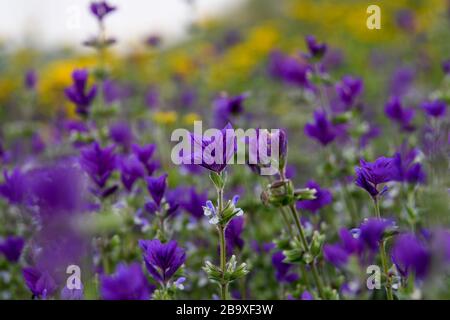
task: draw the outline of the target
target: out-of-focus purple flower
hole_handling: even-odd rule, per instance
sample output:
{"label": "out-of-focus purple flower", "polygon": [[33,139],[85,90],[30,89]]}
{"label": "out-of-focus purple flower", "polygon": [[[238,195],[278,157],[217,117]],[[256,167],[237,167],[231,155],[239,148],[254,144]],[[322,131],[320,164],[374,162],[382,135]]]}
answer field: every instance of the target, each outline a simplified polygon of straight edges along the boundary
{"label": "out-of-focus purple flower", "polygon": [[379,126],[371,124],[369,124],[369,128],[368,129],[365,133],[361,135],[359,142],[359,144],[361,148],[365,148],[371,140],[378,137],[381,133],[381,129]]}
{"label": "out-of-focus purple flower", "polygon": [[414,129],[411,123],[413,119],[415,114],[415,110],[413,108],[409,108],[403,107],[401,102],[398,97],[394,96],[386,103],[384,111],[387,116],[392,120],[398,123],[402,129],[406,131],[410,131]]}
{"label": "out-of-focus purple flower", "polygon": [[356,175],[356,179],[355,181],[356,185],[366,190],[372,197],[376,197],[380,192],[377,188],[378,184],[385,183],[391,181],[396,181],[399,177],[399,172],[394,158],[381,157],[372,162],[367,162],[361,158],[360,163],[360,167],[355,168]]}
{"label": "out-of-focus purple flower", "polygon": [[415,78],[415,69],[408,67],[398,67],[394,72],[391,77],[389,84],[389,91],[392,96],[396,96],[398,97],[402,96],[406,94],[410,88]]}
{"label": "out-of-focus purple flower", "polygon": [[447,268],[450,262],[450,231],[443,229],[439,229],[432,232],[431,246],[431,250],[433,255],[433,259],[434,259],[440,264]]}
{"label": "out-of-focus purple flower", "polygon": [[275,51],[271,53],[269,61],[269,72],[271,76],[284,82],[287,84],[298,86],[306,88],[311,88],[312,86],[309,81],[308,77],[312,70],[311,66],[304,62],[298,58],[285,55],[279,51]]}
{"label": "out-of-focus purple flower", "polygon": [[305,187],[317,190],[316,191],[315,196],[316,198],[312,200],[306,200],[297,202],[297,208],[309,211],[313,213],[317,213],[322,207],[329,205],[332,201],[332,196],[331,192],[327,189],[321,188],[319,184],[313,180],[309,180]]}
{"label": "out-of-focus purple flower", "polygon": [[305,37],[305,40],[309,51],[310,57],[311,57],[319,59],[323,57],[327,50],[327,45],[324,43],[318,43],[315,37],[311,35],[309,35]]}
{"label": "out-of-focus purple flower", "polygon": [[369,218],[363,222],[360,226],[360,234],[359,236],[361,240],[365,245],[369,249],[373,251],[377,251],[379,247],[379,244],[383,237],[385,231],[389,226],[393,226],[393,222],[385,219]]}
{"label": "out-of-focus purple flower", "polygon": [[37,80],[37,74],[35,70],[30,69],[25,73],[24,82],[25,87],[29,90],[33,90],[36,88]]}
{"label": "out-of-focus purple flower", "polygon": [[235,96],[229,96],[225,93],[221,93],[213,102],[214,107],[214,111],[215,127],[222,127],[226,125],[230,120],[231,116],[234,116],[243,113],[244,109],[243,105],[249,94],[245,93]]}
{"label": "out-of-focus purple flower", "polygon": [[116,168],[116,156],[114,152],[115,146],[112,146],[101,148],[97,141],[88,146],[82,149],[80,159],[81,166],[88,174],[99,190],[93,190],[96,194],[102,197],[106,197],[115,192],[118,186],[114,186],[105,189],[108,179]]}
{"label": "out-of-focus purple flower", "polygon": [[232,127],[231,124],[227,124],[223,129],[217,132],[217,134],[211,137],[202,136],[198,136],[194,134],[191,134],[191,153],[181,155],[183,158],[183,163],[196,164],[214,172],[219,173],[223,171],[234,155],[237,147],[236,142],[236,136]]}
{"label": "out-of-focus purple flower", "polygon": [[153,35],[148,36],[145,41],[145,44],[149,46],[150,47],[155,48],[160,47],[161,43],[162,45],[162,40],[161,36],[160,36],[156,34],[151,34]]}
{"label": "out-of-focus purple flower", "polygon": [[291,270],[294,265],[292,264],[286,263],[282,261],[285,259],[285,255],[280,250],[272,255],[272,264],[274,267],[276,272],[275,274],[277,281],[282,282],[291,283],[297,281],[299,277],[297,273],[293,272],[291,272]]}
{"label": "out-of-focus purple flower", "polygon": [[160,103],[160,96],[157,87],[151,85],[145,94],[145,102],[146,106],[150,108],[150,109],[154,109],[158,107]]}
{"label": "out-of-focus purple flower", "polygon": [[51,296],[55,293],[57,289],[57,285],[55,281],[49,273],[45,271],[41,271],[38,269],[29,267],[23,269],[22,272],[26,284],[32,293],[34,298],[46,299]]}
{"label": "out-of-focus purple flower", "polygon": [[147,186],[148,190],[154,201],[158,206],[158,208],[161,204],[162,199],[166,190],[167,184],[167,180],[168,174],[164,174],[159,177],[148,177],[146,178]]}
{"label": "out-of-focus purple flower", "polygon": [[102,21],[104,18],[106,16],[117,9],[116,7],[109,4],[105,1],[97,1],[99,2],[94,2],[90,4],[90,10],[93,15],[96,16],[99,21]]}
{"label": "out-of-focus purple flower", "polygon": [[310,292],[306,290],[302,293],[301,298],[301,300],[314,300],[314,298]]}
{"label": "out-of-focus purple flower", "polygon": [[364,249],[363,244],[359,239],[360,233],[356,233],[352,232],[345,228],[341,228],[339,232],[339,237],[341,241],[341,245],[344,250],[350,254],[360,255]]}
{"label": "out-of-focus purple flower", "polygon": [[192,187],[186,190],[186,195],[182,199],[180,205],[196,219],[198,220],[203,218],[203,205],[208,199],[208,192],[206,191],[201,193],[196,191],[194,187]]}
{"label": "out-of-focus purple flower", "polygon": [[139,263],[133,263],[128,266],[122,262],[117,266],[115,274],[110,275],[100,275],[100,290],[102,299],[107,300],[145,300],[149,299],[152,290],[145,276]]}
{"label": "out-of-focus purple flower", "polygon": [[128,123],[129,122],[123,121],[118,121],[110,126],[109,129],[109,134],[111,139],[117,144],[122,146],[125,150],[129,149],[130,146],[134,139],[134,135],[133,134],[132,129]]}
{"label": "out-of-focus purple flower", "polygon": [[121,180],[123,184],[128,191],[131,191],[134,184],[139,178],[143,178],[146,174],[145,167],[138,159],[135,155],[131,155],[121,159],[120,164],[121,176]]}
{"label": "out-of-focus purple flower", "polygon": [[353,106],[355,102],[357,97],[362,93],[363,89],[363,81],[359,78],[347,75],[342,78],[340,82],[336,84],[335,88],[338,95],[343,103],[348,107]]}
{"label": "out-of-focus purple flower", "polygon": [[272,242],[260,243],[256,240],[252,240],[250,244],[251,249],[255,252],[259,254],[266,253],[270,253],[276,246],[276,244]]}
{"label": "out-of-focus purple flower", "polygon": [[46,145],[41,136],[37,133],[36,133],[32,135],[31,140],[31,148],[33,153],[36,154],[42,153],[45,150],[46,146]]}
{"label": "out-of-focus purple flower", "polygon": [[416,28],[416,25],[415,14],[413,10],[405,9],[401,9],[396,12],[395,16],[395,20],[398,27],[403,30],[407,32],[414,32]]}
{"label": "out-of-focus purple flower", "polygon": [[89,128],[86,123],[82,121],[72,120],[66,120],[63,125],[66,131],[67,130],[69,132],[79,132],[77,133],[88,132],[89,130]]}
{"label": "out-of-focus purple flower", "polygon": [[441,100],[436,99],[431,101],[427,101],[422,104],[422,108],[428,116],[438,118],[444,117],[446,113],[446,107],[447,107],[445,102]]}
{"label": "out-of-focus purple flower", "polygon": [[143,252],[143,257],[148,271],[155,280],[163,284],[166,284],[180,267],[184,264],[186,257],[185,251],[180,247],[178,245],[176,241],[172,240],[166,243],[162,243],[157,239],[152,240],[139,240],[139,245]]}
{"label": "out-of-focus purple flower", "polygon": [[21,237],[10,236],[5,239],[1,241],[0,242],[0,253],[1,253],[5,256],[7,260],[14,263],[18,261],[21,255],[22,251],[23,248],[25,244],[25,240]]}
{"label": "out-of-focus purple flower", "polygon": [[10,204],[19,204],[23,200],[24,192],[24,177],[19,168],[16,168],[9,173],[6,169],[3,172],[4,179],[4,183],[0,185],[0,196],[1,196],[8,200]]}
{"label": "out-of-focus purple flower", "polygon": [[349,254],[341,245],[337,244],[325,244],[323,250],[325,259],[329,262],[335,266],[340,268],[341,267],[347,264],[349,258]]}
{"label": "out-of-focus purple flower", "polygon": [[232,219],[228,225],[225,231],[225,237],[227,245],[226,247],[227,251],[227,255],[230,256],[233,254],[234,249],[242,249],[244,245],[244,241],[241,236],[243,231],[244,225],[244,218],[241,216]]}
{"label": "out-of-focus purple flower", "polygon": [[83,300],[84,298],[84,288],[82,284],[80,282],[80,289],[70,289],[66,286],[65,285],[61,291],[60,296],[61,301],[62,300]]}
{"label": "out-of-focus purple flower", "polygon": [[235,29],[231,29],[233,30],[227,30],[220,40],[217,42],[215,46],[218,52],[220,53],[233,46],[239,43],[242,39],[241,33],[237,30]]}
{"label": "out-of-focus purple flower", "polygon": [[421,183],[425,183],[426,179],[426,174],[421,163],[417,162],[417,159],[420,154],[420,150],[414,148],[410,150],[401,150],[394,155],[395,163],[397,167],[399,173],[398,177],[398,181],[404,181],[413,184]]}
{"label": "out-of-focus purple flower", "polygon": [[314,123],[306,123],[304,130],[306,135],[310,137],[319,141],[324,146],[332,142],[337,137],[340,132],[339,128],[331,123],[332,122],[328,120],[327,115],[324,111],[320,110],[316,110],[314,113]]}
{"label": "out-of-focus purple flower", "polygon": [[407,277],[412,271],[418,279],[423,279],[426,275],[429,268],[430,260],[431,256],[424,244],[412,233],[407,233],[398,236],[396,239],[391,252],[392,260],[400,274],[404,277]]}
{"label": "out-of-focus purple flower", "polygon": [[151,144],[140,146],[136,144],[132,144],[132,150],[133,152],[145,167],[148,175],[152,175],[155,170],[159,167],[159,163],[155,161],[151,161],[151,159],[156,149],[156,145],[155,144]]}
{"label": "out-of-focus purple flower", "polygon": [[442,62],[442,69],[445,74],[448,75],[450,74],[450,59],[448,59]]}
{"label": "out-of-focus purple flower", "polygon": [[123,86],[115,81],[111,80],[112,79],[108,79],[103,82],[103,94],[106,104],[112,104],[112,103],[120,101],[125,98],[129,95],[129,91],[128,88]]}
{"label": "out-of-focus purple flower", "polygon": [[88,114],[89,108],[95,97],[97,92],[97,88],[94,84],[89,90],[87,87],[88,78],[89,74],[86,69],[75,69],[72,74],[73,84],[65,89],[65,94],[68,99],[76,105],[76,112],[81,115],[85,116]]}

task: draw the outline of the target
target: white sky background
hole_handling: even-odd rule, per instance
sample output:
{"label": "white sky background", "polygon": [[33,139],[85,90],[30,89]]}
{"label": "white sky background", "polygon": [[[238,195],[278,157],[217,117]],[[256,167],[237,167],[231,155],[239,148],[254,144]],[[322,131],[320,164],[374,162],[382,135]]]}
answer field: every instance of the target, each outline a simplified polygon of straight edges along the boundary
{"label": "white sky background", "polygon": [[[46,47],[59,46],[63,44],[78,45],[89,37],[96,34],[97,26],[94,18],[88,10],[90,0],[0,0],[0,39],[9,46],[22,45],[31,39],[35,45]],[[109,0],[109,3],[117,6],[119,9],[106,18],[107,34],[115,37],[122,48],[131,44],[140,42],[148,35],[154,33],[160,34],[169,41],[173,41],[183,36],[188,25],[197,17],[211,17],[222,14],[239,6],[244,0],[195,0],[195,11],[187,4],[187,0]]]}

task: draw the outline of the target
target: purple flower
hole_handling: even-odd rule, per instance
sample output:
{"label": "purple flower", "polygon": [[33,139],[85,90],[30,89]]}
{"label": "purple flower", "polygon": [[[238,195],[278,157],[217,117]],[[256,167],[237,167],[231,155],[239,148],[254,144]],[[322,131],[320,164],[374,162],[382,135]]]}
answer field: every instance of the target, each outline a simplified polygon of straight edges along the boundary
{"label": "purple flower", "polygon": [[158,35],[157,34],[153,34],[153,35],[148,36],[145,42],[148,46],[155,48],[160,46],[162,42],[162,38]]}
{"label": "purple flower", "polygon": [[130,146],[134,139],[133,133],[132,130],[129,125],[128,122],[124,121],[119,121],[109,126],[109,135],[112,140],[117,144],[122,146],[125,150],[128,150]]}
{"label": "purple flower", "polygon": [[310,66],[306,63],[298,58],[289,56],[282,53],[278,51],[274,51],[270,56],[269,63],[269,72],[272,77],[280,80],[286,83],[286,84],[298,86],[306,88],[311,88],[312,86],[309,81],[308,77],[312,70]]}
{"label": "purple flower", "polygon": [[403,107],[399,98],[394,95],[387,103],[384,110],[386,115],[392,120],[398,123],[402,129],[406,131],[410,131],[414,129],[411,123],[413,119],[416,111],[412,108],[407,108]]}
{"label": "purple flower", "polygon": [[157,204],[158,208],[161,204],[162,199],[164,196],[165,191],[167,186],[167,174],[164,174],[159,177],[150,177],[146,178],[147,186],[148,190],[154,201]]}
{"label": "purple flower", "polygon": [[305,134],[314,139],[318,140],[324,146],[328,144],[334,140],[338,135],[340,133],[339,128],[334,125],[329,121],[325,112],[317,109],[314,113],[314,123],[307,123],[304,128]]}
{"label": "purple flower", "polygon": [[128,266],[122,262],[117,266],[115,274],[110,275],[100,275],[100,290],[102,299],[107,300],[145,300],[149,299],[152,290],[145,276],[139,263],[133,263]]}
{"label": "purple flower", "polygon": [[73,84],[65,89],[65,94],[68,99],[76,105],[76,112],[81,115],[86,116],[89,110],[88,110],[94,99],[98,90],[95,84],[89,90],[87,87],[88,76],[89,76],[87,69],[75,69],[72,74]]}
{"label": "purple flower", "polygon": [[325,244],[323,248],[324,256],[325,259],[329,262],[335,266],[339,268],[347,264],[348,260],[350,254],[339,244]]}
{"label": "purple flower", "polygon": [[110,187],[105,189],[108,179],[116,168],[116,156],[114,153],[115,146],[111,146],[103,148],[96,142],[93,142],[90,146],[86,147],[81,151],[80,162],[82,168],[87,172],[91,179],[97,185],[97,190],[93,190],[93,192],[102,197],[106,197],[116,191],[117,186]]}
{"label": "purple flower", "polygon": [[431,258],[430,254],[424,244],[412,233],[407,233],[398,236],[396,239],[391,252],[392,260],[400,274],[404,277],[407,277],[413,271],[417,278],[422,279],[425,277],[429,268]]}
{"label": "purple flower", "polygon": [[389,90],[392,96],[402,96],[406,94],[411,86],[413,82],[415,77],[415,72],[413,68],[407,67],[400,67],[395,70],[391,77],[389,84]]}
{"label": "purple flower", "polygon": [[363,89],[363,84],[362,79],[346,75],[341,80],[335,87],[337,93],[341,100],[345,105],[349,107],[354,105],[356,99],[361,93]]}
{"label": "purple flower", "polygon": [[302,293],[301,298],[301,300],[314,300],[314,298],[310,292],[306,290]]}
{"label": "purple flower", "polygon": [[359,236],[362,242],[366,247],[374,252],[378,250],[380,242],[383,238],[385,230],[390,226],[393,226],[393,222],[385,219],[369,218],[362,223],[359,228],[360,232]]}
{"label": "purple flower", "polygon": [[26,88],[30,90],[34,90],[36,88],[37,80],[37,75],[35,71],[35,70],[30,69],[25,73],[24,84]]}
{"label": "purple flower", "polygon": [[65,285],[61,291],[60,296],[61,301],[62,300],[83,300],[84,298],[84,289],[82,284],[80,282],[81,288],[79,289],[70,289],[66,286]]}
{"label": "purple flower", "polygon": [[243,113],[244,109],[243,103],[247,99],[248,95],[246,92],[240,95],[229,97],[227,94],[223,93],[213,101],[214,108],[215,127],[222,127],[226,125],[230,120],[231,116],[239,115],[239,114]]}
{"label": "purple flower", "polygon": [[108,79],[103,82],[103,93],[105,101],[107,104],[111,104],[117,101],[119,101],[127,97],[130,93],[128,88],[121,85],[115,81]]}
{"label": "purple flower", "polygon": [[416,28],[415,14],[413,10],[407,9],[401,9],[396,12],[395,16],[395,20],[398,27],[407,32],[414,32]]}
{"label": "purple flower", "polygon": [[398,181],[404,181],[413,184],[421,183],[425,183],[426,179],[426,174],[421,164],[422,163],[417,162],[417,159],[420,154],[420,150],[414,148],[410,150],[402,150],[394,155],[395,162],[399,174],[398,177]]}
{"label": "purple flower", "polygon": [[222,172],[233,157],[236,151],[236,136],[232,127],[231,124],[227,124],[224,128],[211,137],[202,136],[198,136],[194,134],[191,134],[191,153],[186,155],[180,155],[184,158],[182,163],[197,164],[211,171],[218,173]]}
{"label": "purple flower", "polygon": [[134,184],[139,178],[143,178],[146,174],[145,168],[143,164],[139,161],[135,155],[130,155],[130,156],[123,158],[120,163],[121,176],[121,180],[123,184],[128,191],[131,191]]}
{"label": "purple flower", "polygon": [[427,101],[422,104],[422,108],[426,113],[428,116],[438,118],[444,117],[446,113],[446,104],[444,101],[436,99],[437,100]]}
{"label": "purple flower", "polygon": [[356,175],[356,179],[355,181],[356,185],[366,190],[371,196],[375,198],[381,192],[376,188],[379,184],[397,180],[399,177],[399,173],[398,168],[396,165],[396,161],[394,158],[380,157],[371,163],[366,161],[362,159],[360,161],[360,167],[355,167]]}
{"label": "purple flower", "polygon": [[291,283],[297,281],[299,277],[297,273],[291,272],[292,267],[295,265],[283,262],[284,258],[285,260],[285,255],[280,250],[272,255],[272,264],[276,270],[276,274],[275,274],[277,281],[282,282]]}
{"label": "purple flower", "polygon": [[132,144],[132,150],[139,160],[145,167],[148,175],[152,175],[154,171],[158,168],[159,164],[155,161],[151,161],[151,159],[156,149],[156,145],[155,144],[151,144],[140,146],[136,144]]}
{"label": "purple flower", "polygon": [[185,193],[186,196],[182,198],[180,205],[196,219],[198,220],[203,217],[203,205],[208,199],[208,193],[207,191],[200,193],[196,191],[194,187],[190,187]]}
{"label": "purple flower", "polygon": [[311,57],[318,58],[320,59],[326,53],[327,49],[327,45],[324,43],[318,43],[315,37],[311,35],[304,37]]}
{"label": "purple flower", "polygon": [[442,62],[442,69],[445,74],[449,75],[450,73],[450,59],[448,59]]}
{"label": "purple flower", "polygon": [[0,253],[1,253],[5,256],[8,261],[13,262],[17,262],[19,259],[21,255],[23,247],[24,247],[25,243],[24,239],[21,237],[10,236],[5,239],[1,241],[0,242]]}
{"label": "purple flower", "polygon": [[0,185],[0,196],[1,196],[8,200],[10,204],[18,204],[22,201],[24,194],[24,177],[19,168],[15,168],[12,172],[8,173],[7,169],[3,171],[4,183]]}
{"label": "purple flower", "polygon": [[234,249],[242,249],[244,245],[244,241],[241,237],[243,231],[244,225],[244,219],[241,215],[231,220],[227,227],[225,231],[225,237],[227,245],[226,247],[227,251],[227,255],[230,256],[233,254]]}
{"label": "purple flower", "polygon": [[315,189],[317,194],[315,194],[316,198],[312,200],[306,200],[297,202],[297,208],[309,211],[313,213],[317,213],[322,207],[329,205],[332,201],[332,196],[331,192],[327,189],[322,189],[319,184],[314,181],[315,180],[310,180],[305,187]]}
{"label": "purple flower", "polygon": [[34,298],[38,298],[45,299],[49,297],[55,293],[57,289],[57,285],[55,281],[49,273],[45,271],[40,271],[39,269],[28,267],[30,268],[24,268],[22,272],[26,284],[32,293]]}
{"label": "purple flower", "polygon": [[102,21],[104,17],[117,9],[116,7],[109,4],[105,1],[100,1],[98,2],[94,2],[90,4],[90,10],[92,14],[96,16],[99,21]]}
{"label": "purple flower", "polygon": [[184,263],[186,259],[186,255],[184,250],[178,246],[176,241],[172,240],[166,243],[162,243],[157,239],[152,240],[139,240],[139,246],[143,252],[143,256],[147,269],[153,278],[163,284],[167,283],[175,273]]}
{"label": "purple flower", "polygon": [[43,152],[45,150],[46,146],[46,145],[41,136],[37,133],[36,133],[32,135],[31,140],[31,147],[33,154],[39,154]]}
{"label": "purple flower", "polygon": [[159,91],[158,90],[155,86],[151,86],[147,91],[145,95],[145,102],[146,106],[150,108],[150,109],[154,109],[158,107],[160,103]]}

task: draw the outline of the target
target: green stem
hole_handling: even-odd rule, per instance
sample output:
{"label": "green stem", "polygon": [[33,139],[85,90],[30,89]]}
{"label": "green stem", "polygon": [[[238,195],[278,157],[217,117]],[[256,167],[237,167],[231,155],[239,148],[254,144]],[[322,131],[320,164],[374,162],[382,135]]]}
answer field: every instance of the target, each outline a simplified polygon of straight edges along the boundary
{"label": "green stem", "polygon": [[[220,256],[220,268],[222,272],[222,280],[220,284],[221,290],[221,300],[227,300],[228,283],[226,282],[224,278],[226,270],[226,249],[225,232],[225,228],[219,224],[218,227],[219,236]],[[221,215],[223,210],[223,189],[217,189],[218,197],[218,207],[219,215]]]}
{"label": "green stem", "polygon": [[[385,274],[387,280],[386,281],[386,285],[385,285],[387,297],[388,300],[393,300],[393,295],[391,283],[391,279],[389,275],[388,263],[388,259],[386,253],[385,246],[385,242],[383,239],[380,244],[380,255],[383,271]],[[380,209],[379,206],[379,202],[377,198],[374,198],[375,213],[377,218],[377,219],[381,219]]]}
{"label": "green stem", "polygon": [[[299,236],[306,253],[311,254],[310,248],[306,238],[305,233],[301,224],[295,205],[291,204],[289,207],[297,228],[298,230]],[[322,299],[325,299],[324,291],[323,288],[315,263],[314,259],[310,264],[313,276],[319,295]]]}

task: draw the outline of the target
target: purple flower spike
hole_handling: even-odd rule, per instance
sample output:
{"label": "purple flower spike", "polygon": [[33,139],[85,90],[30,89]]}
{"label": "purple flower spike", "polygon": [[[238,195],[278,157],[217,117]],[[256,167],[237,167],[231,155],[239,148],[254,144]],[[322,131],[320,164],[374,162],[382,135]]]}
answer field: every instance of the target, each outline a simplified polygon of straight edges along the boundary
{"label": "purple flower spike", "polygon": [[154,177],[150,177],[146,178],[146,179],[148,190],[154,201],[159,207],[160,205],[163,197],[167,186],[167,180],[168,174],[164,174],[159,177],[155,178]]}
{"label": "purple flower spike", "polygon": [[339,133],[340,133],[338,127],[335,126],[329,121],[325,112],[320,110],[314,111],[314,123],[307,123],[304,128],[305,134],[314,139],[318,140],[321,144],[325,146],[335,140]]}
{"label": "purple flower spike", "polygon": [[111,146],[103,148],[102,149],[96,141],[89,146],[85,148],[81,151],[80,161],[81,167],[85,170],[97,187],[96,192],[104,198],[116,190],[105,189],[107,181],[117,166],[117,159],[114,153],[115,146]]}
{"label": "purple flower spike", "polygon": [[311,57],[318,58],[320,59],[326,53],[327,49],[327,45],[324,43],[318,43],[315,37],[311,35],[304,37]]}
{"label": "purple flower spike", "polygon": [[355,181],[356,185],[364,189],[374,198],[381,193],[377,188],[379,184],[398,180],[399,176],[399,172],[394,158],[379,157],[375,162],[370,163],[365,161],[362,158],[360,162],[360,167],[355,167],[356,175],[356,179]]}
{"label": "purple flower spike", "polygon": [[157,239],[152,240],[139,240],[139,245],[143,252],[143,256],[147,269],[154,279],[162,284],[166,284],[180,267],[184,264],[186,257],[185,251],[180,247],[178,245],[176,241],[172,240],[167,243],[162,243]]}
{"label": "purple flower spike", "polygon": [[403,107],[399,98],[397,97],[392,97],[387,103],[384,110],[387,117],[399,124],[402,130],[409,131],[413,130],[414,128],[411,123],[413,119],[416,111],[412,108],[407,108]]}
{"label": "purple flower spike", "polygon": [[131,155],[121,160],[120,166],[121,174],[121,180],[123,184],[128,191],[131,191],[135,182],[139,179],[144,177],[146,173],[144,165],[139,161],[135,155]]}
{"label": "purple flower spike", "polygon": [[8,237],[2,241],[0,241],[0,253],[1,253],[5,256],[7,260],[14,263],[18,261],[21,255],[25,242],[23,238],[19,237],[10,236]]}
{"label": "purple flower spike", "polygon": [[[183,155],[183,163],[197,164],[211,171],[218,173],[222,172],[233,157],[237,150],[236,139],[232,126],[228,123],[217,135],[212,137],[198,136],[191,134],[191,154]],[[222,153],[216,156],[216,152],[220,152]]]}
{"label": "purple flower spike", "polygon": [[96,16],[99,21],[102,21],[105,16],[106,16],[117,9],[116,7],[109,4],[105,1],[98,1],[100,2],[95,2],[91,3],[90,8],[91,13]]}
{"label": "purple flower spike", "polygon": [[243,231],[244,225],[244,219],[241,215],[231,220],[227,227],[225,231],[225,237],[227,244],[226,248],[227,250],[227,255],[230,256],[233,254],[234,249],[241,250],[244,245],[244,241],[241,237]]}
{"label": "purple flower spike", "polygon": [[297,281],[299,277],[297,273],[291,272],[290,272],[294,265],[292,264],[286,263],[282,261],[285,259],[285,255],[280,251],[275,253],[272,256],[272,264],[277,272],[275,274],[277,281],[281,282],[290,283]]}
{"label": "purple flower spike", "polygon": [[445,102],[441,100],[431,100],[433,101],[429,101],[422,103],[422,108],[429,117],[441,118],[445,116],[446,112],[446,107],[447,107]]}
{"label": "purple flower spike", "polygon": [[0,185],[0,195],[8,200],[10,204],[19,204],[23,200],[24,194],[24,177],[19,168],[15,168],[12,172],[8,174],[6,170],[3,171],[4,183]]}
{"label": "purple flower spike", "polygon": [[347,75],[342,78],[340,83],[336,84],[335,89],[341,100],[346,106],[351,106],[355,104],[356,98],[360,95],[363,90],[363,83],[361,79]]}
{"label": "purple flower spike", "polygon": [[109,276],[103,274],[100,278],[100,290],[102,299],[107,300],[145,300],[149,299],[152,289],[145,276],[139,263],[133,263],[128,266],[122,263],[117,266],[115,273]]}
{"label": "purple flower spike", "polygon": [[83,116],[87,116],[91,105],[96,95],[97,91],[96,85],[93,85],[89,90],[87,87],[87,83],[89,74],[86,69],[75,69],[72,74],[73,84],[65,89],[65,94],[68,99],[76,105],[76,112]]}
{"label": "purple flower spike", "polygon": [[430,260],[430,254],[424,244],[412,233],[406,233],[397,237],[391,252],[392,260],[396,266],[398,271],[403,277],[407,277],[413,271],[417,278],[422,279],[425,277],[429,268]]}
{"label": "purple flower spike", "polygon": [[329,205],[332,201],[332,196],[331,192],[327,189],[322,189],[319,184],[312,180],[310,180],[306,185],[307,189],[308,188],[316,189],[316,199],[312,200],[308,200],[302,201],[297,202],[297,208],[309,211],[313,213],[317,213],[322,207]]}
{"label": "purple flower spike", "polygon": [[45,271],[41,271],[35,268],[24,268],[22,272],[26,284],[32,293],[34,297],[42,299],[46,299],[55,293],[57,289],[57,285],[55,281],[49,273]]}

